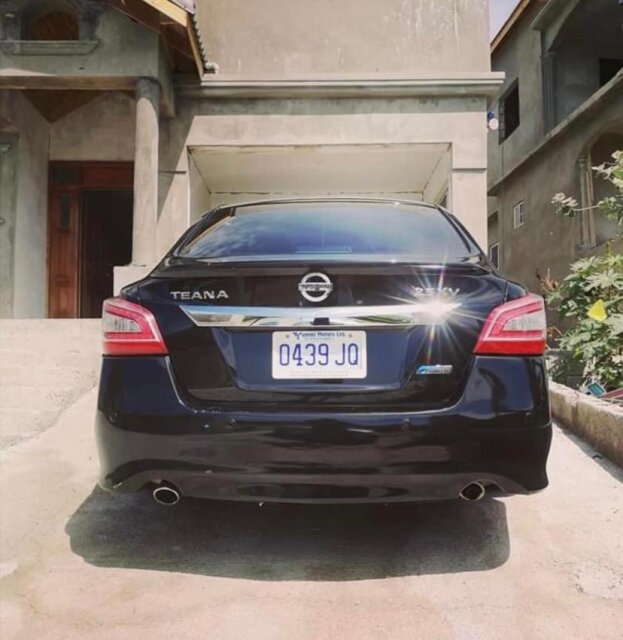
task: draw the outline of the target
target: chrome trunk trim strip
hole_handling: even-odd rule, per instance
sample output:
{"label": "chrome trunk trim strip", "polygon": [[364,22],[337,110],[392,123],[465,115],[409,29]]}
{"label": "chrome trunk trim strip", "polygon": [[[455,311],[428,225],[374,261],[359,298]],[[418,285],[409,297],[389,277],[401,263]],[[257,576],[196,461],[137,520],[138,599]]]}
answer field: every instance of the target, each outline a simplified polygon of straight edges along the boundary
{"label": "chrome trunk trim strip", "polygon": [[253,328],[261,329],[271,328],[368,327],[392,327],[422,325],[436,325],[441,323],[461,304],[447,302],[436,301],[432,302],[398,305],[323,307],[303,307],[297,308],[197,305],[181,305],[181,309],[197,326],[208,327]]}

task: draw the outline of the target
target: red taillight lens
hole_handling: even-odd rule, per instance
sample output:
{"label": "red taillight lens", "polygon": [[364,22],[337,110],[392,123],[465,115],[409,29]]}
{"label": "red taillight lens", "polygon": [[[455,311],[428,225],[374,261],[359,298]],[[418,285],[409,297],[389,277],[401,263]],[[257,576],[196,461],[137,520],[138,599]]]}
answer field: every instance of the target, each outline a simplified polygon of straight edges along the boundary
{"label": "red taillight lens", "polygon": [[103,354],[108,355],[146,355],[167,354],[167,349],[163,340],[155,318],[149,310],[139,305],[120,298],[112,298],[104,301],[102,318],[103,330]]}
{"label": "red taillight lens", "polygon": [[523,297],[501,305],[492,310],[486,320],[474,350],[474,354],[514,355],[518,354],[531,355],[540,355],[544,352],[546,341],[546,319],[543,298],[533,294],[529,294]]}

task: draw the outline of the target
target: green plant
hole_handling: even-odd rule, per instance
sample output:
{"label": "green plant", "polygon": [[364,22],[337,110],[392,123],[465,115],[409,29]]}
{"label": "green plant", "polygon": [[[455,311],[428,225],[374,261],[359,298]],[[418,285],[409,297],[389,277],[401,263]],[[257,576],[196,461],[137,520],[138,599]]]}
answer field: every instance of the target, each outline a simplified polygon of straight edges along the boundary
{"label": "green plant", "polygon": [[[610,388],[623,386],[623,255],[608,253],[603,256],[597,256],[581,259],[571,265],[571,271],[554,290],[547,294],[548,303],[555,306],[560,317],[573,321],[573,326],[562,333],[557,344],[560,348],[570,351],[573,357],[584,365],[584,376],[595,379]],[[602,301],[606,316],[597,320],[594,313],[588,314],[598,301]]]}
{"label": "green plant", "polygon": [[553,349],[549,348],[545,353],[547,369],[550,378],[554,381],[576,389],[579,383],[583,381],[584,377],[583,372],[583,365],[573,358],[572,354],[568,351],[560,349]]}
{"label": "green plant", "polygon": [[610,182],[614,186],[616,191],[614,195],[604,198],[596,205],[592,207],[581,208],[576,200],[563,193],[558,193],[553,196],[552,202],[555,206],[557,214],[573,218],[576,214],[586,210],[597,209],[601,210],[605,216],[615,221],[619,226],[623,226],[623,151],[617,151],[612,154],[613,162],[607,163],[592,167],[595,172],[605,180]]}

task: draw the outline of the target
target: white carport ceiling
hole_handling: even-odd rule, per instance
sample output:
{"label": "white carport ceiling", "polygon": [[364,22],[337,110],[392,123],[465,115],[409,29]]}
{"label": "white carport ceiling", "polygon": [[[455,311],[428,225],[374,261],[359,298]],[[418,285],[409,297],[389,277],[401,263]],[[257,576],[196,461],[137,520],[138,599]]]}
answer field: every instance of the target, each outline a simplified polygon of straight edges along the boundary
{"label": "white carport ceiling", "polygon": [[428,181],[450,146],[446,144],[411,144],[369,145],[251,146],[197,146],[189,148],[192,158],[200,175],[211,194],[271,195],[286,194],[360,194],[421,196]]}

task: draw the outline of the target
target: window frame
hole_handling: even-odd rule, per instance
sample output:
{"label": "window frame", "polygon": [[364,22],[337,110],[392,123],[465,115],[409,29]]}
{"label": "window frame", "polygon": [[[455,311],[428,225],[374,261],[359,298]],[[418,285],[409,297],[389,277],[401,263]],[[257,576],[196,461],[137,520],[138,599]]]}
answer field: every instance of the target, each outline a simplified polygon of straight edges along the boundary
{"label": "window frame", "polygon": [[[498,240],[489,246],[488,251],[488,257],[489,261],[496,270],[499,270],[500,266],[500,244]],[[495,248],[497,251],[497,256],[494,262],[493,255],[493,251]]]}
{"label": "window frame", "polygon": [[[81,15],[67,7],[41,11],[29,17],[25,24],[26,34],[26,39],[35,42],[77,42],[81,40]],[[41,36],[40,32],[42,23],[46,20],[54,19],[57,20],[59,16],[64,16],[64,20],[71,20],[71,30],[75,30],[74,37],[56,37],[52,38],[44,37],[37,37],[37,35]]]}
{"label": "window frame", "polygon": [[[513,214],[513,228],[517,229],[525,225],[526,220],[525,205],[525,200],[520,200],[514,205],[512,210]],[[518,222],[519,218],[521,220]],[[520,214],[518,217],[518,213]]]}

